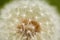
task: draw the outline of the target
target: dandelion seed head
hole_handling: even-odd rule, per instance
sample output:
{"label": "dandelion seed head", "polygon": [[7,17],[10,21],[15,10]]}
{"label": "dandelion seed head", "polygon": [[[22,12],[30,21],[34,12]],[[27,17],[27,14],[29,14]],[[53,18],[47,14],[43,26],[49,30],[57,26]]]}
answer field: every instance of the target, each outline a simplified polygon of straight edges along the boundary
{"label": "dandelion seed head", "polygon": [[[4,19],[4,20],[2,20],[5,23],[1,25],[7,24],[7,26],[4,26],[4,28],[2,27],[2,30],[5,31],[6,34],[9,34],[9,37],[7,37],[8,38],[7,40],[10,40],[11,39],[11,40],[25,40],[26,39],[26,40],[32,39],[32,40],[39,40],[42,39],[42,40],[54,40],[54,39],[48,37],[50,34],[53,38],[57,38],[54,35],[56,35],[54,34],[52,35],[51,33],[53,33],[53,31],[55,31],[55,29],[53,30],[53,28],[55,28],[56,27],[57,28],[57,24],[56,23],[57,23],[57,16],[55,15],[56,12],[54,12],[56,10],[52,9],[52,7],[51,7],[49,5],[44,2],[41,1],[20,1],[20,0],[19,1],[15,1],[11,3],[8,5],[5,6],[5,8],[1,11],[2,12],[2,19]],[[52,32],[48,34],[49,31]],[[16,8],[18,8],[16,12]],[[8,32],[8,31],[12,31],[12,32]],[[8,12],[9,16],[7,15]],[[6,33],[6,31],[7,31],[8,33]],[[13,32],[16,31],[16,33]],[[13,11],[12,9],[14,9]],[[51,24],[50,26],[49,24]],[[56,25],[55,27],[54,25]],[[9,28],[8,30],[7,28]],[[5,36],[3,38],[7,36]],[[2,40],[4,40],[1,38]],[[51,22],[51,23],[48,23]],[[48,24],[48,27],[47,27]],[[24,7],[22,8],[22,7]],[[48,31],[48,30],[50,30]],[[4,34],[4,33],[2,32]],[[41,35],[39,36],[39,35]],[[46,37],[47,36],[47,38]],[[14,39],[14,38],[16,38]],[[5,10],[5,11],[4,10]],[[8,10],[8,11],[7,11]],[[54,11],[53,10],[54,10]],[[20,20],[21,19],[21,20]],[[55,21],[54,21],[55,20]],[[56,22],[55,22],[56,21]],[[53,24],[54,24],[54,25]],[[53,26],[52,25],[53,25]],[[52,27],[51,26],[52,26]],[[0,29],[1,30],[1,29]],[[6,30],[6,31],[5,31]],[[52,31],[53,30],[53,31]],[[54,32],[55,33],[55,32]],[[45,35],[46,34],[46,35]],[[2,35],[3,36],[3,35]],[[37,36],[38,35],[38,36]],[[25,37],[26,36],[26,37]],[[9,39],[10,38],[10,39]],[[24,39],[23,39],[24,38]],[[55,40],[56,40],[56,39]]]}

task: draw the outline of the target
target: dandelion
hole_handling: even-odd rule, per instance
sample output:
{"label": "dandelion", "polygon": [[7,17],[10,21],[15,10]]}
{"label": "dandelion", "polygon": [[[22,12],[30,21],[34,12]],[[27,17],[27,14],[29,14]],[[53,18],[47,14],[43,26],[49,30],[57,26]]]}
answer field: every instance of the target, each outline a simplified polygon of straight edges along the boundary
{"label": "dandelion", "polygon": [[[5,6],[4,7],[1,11],[2,15],[1,13],[2,19],[0,19],[0,40],[57,40],[58,37],[56,37],[57,33],[56,34],[57,30],[56,31],[57,27],[60,27],[57,25],[58,21],[57,18],[58,20],[58,16],[55,14],[58,13],[54,11],[56,10],[50,6],[46,3],[42,1],[24,1],[18,0],[20,1],[14,1],[9,4]],[[6,19],[5,17],[6,15]],[[7,11],[8,10],[10,11]]]}

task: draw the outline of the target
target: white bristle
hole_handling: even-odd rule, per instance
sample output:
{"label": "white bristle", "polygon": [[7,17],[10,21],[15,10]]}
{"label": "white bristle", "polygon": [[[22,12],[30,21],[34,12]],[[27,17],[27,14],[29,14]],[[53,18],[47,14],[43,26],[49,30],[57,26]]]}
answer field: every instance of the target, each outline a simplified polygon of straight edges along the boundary
{"label": "white bristle", "polygon": [[[33,1],[27,0],[26,1],[21,1],[21,0],[14,0],[10,3],[5,5],[4,8],[1,9],[1,19],[0,19],[0,22],[1,24],[0,24],[0,30],[1,32],[0,32],[0,40],[24,40],[28,36],[25,34],[25,26],[28,34],[29,33],[31,37],[31,39],[30,40],[41,40],[39,38],[41,38],[42,40],[58,40],[58,37],[60,37],[58,34],[60,34],[59,30],[60,30],[59,28],[60,26],[59,26],[60,24],[59,25],[60,21],[58,20],[59,18],[58,18],[58,15],[56,14],[57,13],[55,7],[53,7],[49,5],[47,3],[41,0],[39,1],[39,0],[36,1],[36,0]],[[33,20],[38,22],[40,26],[39,27],[41,27],[42,30],[41,30],[41,32],[38,32],[42,34],[38,34],[37,32],[38,36],[35,34],[34,33],[37,33],[34,30],[36,28],[34,26],[29,23],[26,26],[25,23],[22,23],[23,20],[19,20],[23,18],[25,18],[28,19],[29,22],[31,22]],[[17,33],[14,33],[14,31],[16,31],[17,28],[16,28],[17,24],[19,24],[20,23],[21,25],[23,25],[23,29],[19,29],[19,31],[21,31],[22,32],[22,35]],[[31,28],[33,30],[32,32],[30,30],[27,30],[28,28]],[[49,38],[48,36],[50,35],[52,38]],[[38,38],[39,35],[41,36]],[[8,35],[8,37],[6,35]],[[46,36],[48,37],[46,38]],[[16,8],[18,8],[16,9]],[[39,11],[39,10],[41,10]],[[30,19],[30,18],[32,18]],[[45,19],[47,19],[45,20]],[[51,26],[53,26],[51,27]],[[23,35],[25,35],[23,36]],[[36,35],[34,36],[34,35]],[[17,10],[18,9],[18,10]],[[21,23],[20,22],[21,22]],[[9,29],[8,29],[9,28]],[[24,29],[24,30],[23,29]],[[22,32],[23,31],[23,32]],[[34,31],[34,32],[33,31]],[[45,35],[46,34],[46,35]],[[26,36],[26,37],[25,36]],[[24,38],[24,39],[23,38]]]}

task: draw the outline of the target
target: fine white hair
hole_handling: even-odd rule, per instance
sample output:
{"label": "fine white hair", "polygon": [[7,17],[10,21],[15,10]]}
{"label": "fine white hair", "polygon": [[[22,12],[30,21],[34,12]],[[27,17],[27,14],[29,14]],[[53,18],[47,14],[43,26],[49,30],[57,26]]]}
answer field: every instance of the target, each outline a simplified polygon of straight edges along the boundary
{"label": "fine white hair", "polygon": [[[30,18],[34,18],[39,22],[40,22],[41,27],[43,31],[42,30],[40,35],[40,33],[36,33],[38,34],[34,36],[34,39],[33,36],[31,40],[59,40],[59,35],[60,37],[59,32],[60,34],[59,27],[59,23],[60,25],[59,20],[59,18],[57,13],[58,13],[56,10],[56,8],[51,6],[48,4],[43,0],[36,0],[38,1],[34,0],[29,1],[31,0],[14,0],[8,4],[5,5],[4,8],[1,9],[1,14],[0,19],[1,17],[0,22],[0,40],[23,40],[23,38],[21,38],[24,33],[19,36],[21,37],[17,36],[20,34],[16,34],[16,24],[19,24],[17,23],[22,22],[18,20],[20,16],[21,19],[22,17],[25,18],[23,17]],[[25,37],[24,36],[24,38],[25,38]]]}

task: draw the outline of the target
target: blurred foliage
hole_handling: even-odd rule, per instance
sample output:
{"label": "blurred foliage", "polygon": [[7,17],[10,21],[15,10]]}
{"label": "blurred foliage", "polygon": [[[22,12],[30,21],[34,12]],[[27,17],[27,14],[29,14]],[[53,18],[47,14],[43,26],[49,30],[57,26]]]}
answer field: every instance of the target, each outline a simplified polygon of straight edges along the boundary
{"label": "blurred foliage", "polygon": [[59,13],[60,15],[60,0],[46,0],[50,5],[58,7],[57,8],[57,10]]}
{"label": "blurred foliage", "polygon": [[0,9],[4,7],[5,4],[10,2],[12,0],[0,0]]}
{"label": "blurred foliage", "polygon": [[[60,0],[46,0],[50,5],[58,7],[57,8],[58,12],[59,12],[60,12]],[[8,3],[13,0],[0,0],[0,9],[4,7],[4,4]],[[60,13],[59,13],[59,14],[60,14]]]}

